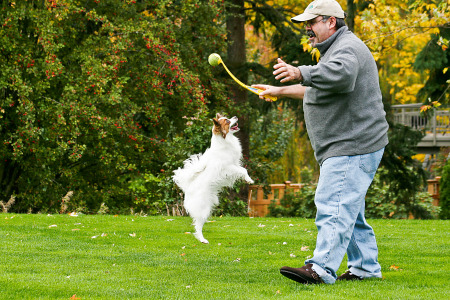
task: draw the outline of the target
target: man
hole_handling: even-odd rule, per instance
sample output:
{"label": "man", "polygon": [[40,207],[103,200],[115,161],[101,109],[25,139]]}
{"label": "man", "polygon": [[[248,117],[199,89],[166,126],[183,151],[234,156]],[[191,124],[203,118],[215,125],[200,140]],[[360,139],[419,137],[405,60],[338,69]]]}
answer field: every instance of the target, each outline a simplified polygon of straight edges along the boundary
{"label": "man", "polygon": [[[264,91],[259,95],[262,99],[267,95],[303,99],[304,115],[308,133],[317,160],[320,165],[320,175],[315,197],[315,203],[317,208],[316,223],[318,232],[314,254],[301,268],[283,267],[280,271],[282,275],[301,283],[322,283],[333,284],[336,280],[350,280],[381,277],[381,268],[378,262],[378,250],[373,230],[367,223],[364,216],[365,196],[377,169],[388,141],[387,135],[388,125],[385,118],[376,64],[368,48],[345,25],[345,15],[340,5],[334,0],[316,0],[308,5],[304,13],[291,19],[294,22],[305,22],[311,45],[320,51],[321,57],[318,65],[294,67],[278,59],[274,73],[280,82],[299,81],[300,84],[279,87],[264,85],[254,85]],[[346,252],[348,257],[348,271],[340,276],[335,275]]]}

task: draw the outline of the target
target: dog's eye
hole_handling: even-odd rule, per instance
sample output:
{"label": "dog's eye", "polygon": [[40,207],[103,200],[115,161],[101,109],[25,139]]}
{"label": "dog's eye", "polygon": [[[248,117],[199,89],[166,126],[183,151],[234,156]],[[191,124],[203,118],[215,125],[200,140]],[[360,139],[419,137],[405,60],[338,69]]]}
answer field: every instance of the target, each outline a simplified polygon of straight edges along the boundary
{"label": "dog's eye", "polygon": [[226,120],[226,123],[229,124],[232,122],[230,120]]}

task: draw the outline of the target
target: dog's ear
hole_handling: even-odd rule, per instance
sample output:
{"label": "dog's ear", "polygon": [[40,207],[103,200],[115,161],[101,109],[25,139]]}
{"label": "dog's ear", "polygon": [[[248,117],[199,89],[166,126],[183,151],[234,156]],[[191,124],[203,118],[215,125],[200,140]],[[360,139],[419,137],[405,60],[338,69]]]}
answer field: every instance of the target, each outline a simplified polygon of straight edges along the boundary
{"label": "dog's ear", "polygon": [[212,119],[212,120],[214,124],[213,130],[213,134],[221,134],[223,137],[223,133],[222,130],[221,125],[217,119],[215,118]]}
{"label": "dog's ear", "polygon": [[218,120],[219,119],[213,118],[212,120],[214,124],[214,128],[213,129],[214,133],[219,134],[221,134],[224,139],[225,139],[228,132],[223,128],[222,127]]}
{"label": "dog's ear", "polygon": [[223,117],[220,113],[217,113],[216,115],[216,119],[219,119]]}

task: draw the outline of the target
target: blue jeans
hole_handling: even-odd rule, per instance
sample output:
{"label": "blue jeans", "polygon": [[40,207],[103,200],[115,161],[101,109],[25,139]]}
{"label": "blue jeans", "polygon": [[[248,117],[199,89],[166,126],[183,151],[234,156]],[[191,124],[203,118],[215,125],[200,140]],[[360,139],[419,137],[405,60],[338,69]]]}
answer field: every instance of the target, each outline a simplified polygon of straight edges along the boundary
{"label": "blue jeans", "polygon": [[384,152],[384,148],[378,151],[364,155],[332,157],[325,160],[320,168],[320,176],[315,195],[315,204],[317,208],[316,223],[318,233],[313,257],[304,263],[313,263],[313,268],[325,283],[333,284],[337,277],[336,273],[346,252],[348,257],[348,267],[351,273],[364,278],[373,277],[381,278],[381,268],[378,262],[378,250],[373,229],[366,221],[364,216],[365,204],[365,196],[375,174]]}

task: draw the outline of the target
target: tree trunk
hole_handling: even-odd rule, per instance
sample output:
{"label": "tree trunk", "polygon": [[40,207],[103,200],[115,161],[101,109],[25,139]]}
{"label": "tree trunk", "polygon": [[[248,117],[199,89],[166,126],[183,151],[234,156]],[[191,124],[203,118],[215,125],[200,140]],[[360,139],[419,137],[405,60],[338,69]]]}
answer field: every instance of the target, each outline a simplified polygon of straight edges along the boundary
{"label": "tree trunk", "polygon": [[347,0],[347,15],[346,22],[350,31],[354,32],[354,24],[355,12],[356,8],[355,5],[354,0]]}
{"label": "tree trunk", "polygon": [[[232,73],[240,80],[245,83],[248,81],[248,73],[245,67],[246,61],[245,25],[245,19],[244,0],[230,0],[227,9],[227,17],[226,21],[228,45],[227,54],[227,65]],[[249,158],[249,119],[245,112],[239,109],[246,107],[247,103],[247,91],[237,84],[235,84],[230,87],[234,103],[236,104],[237,114],[239,121],[240,132],[238,134],[243,150],[243,154],[245,158]]]}

